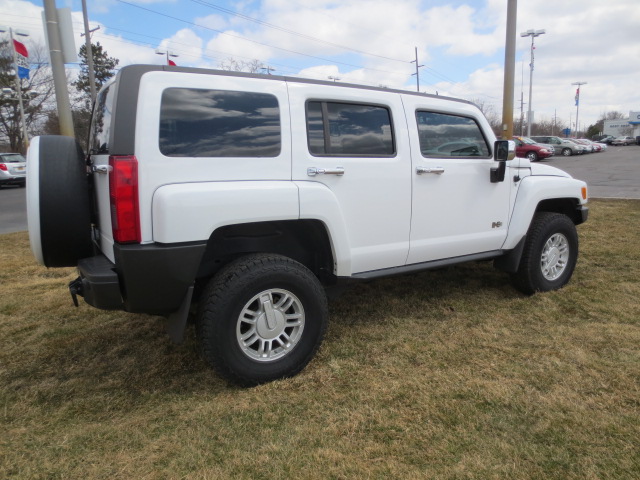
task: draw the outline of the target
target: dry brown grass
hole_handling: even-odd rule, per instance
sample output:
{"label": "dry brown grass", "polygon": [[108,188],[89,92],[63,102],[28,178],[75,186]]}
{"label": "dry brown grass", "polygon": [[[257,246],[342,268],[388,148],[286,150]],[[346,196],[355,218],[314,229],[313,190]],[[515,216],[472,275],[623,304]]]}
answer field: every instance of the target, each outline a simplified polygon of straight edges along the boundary
{"label": "dry brown grass", "polygon": [[484,263],[361,284],[332,304],[329,334],[317,358],[298,377],[250,389],[233,388],[216,377],[196,355],[193,340],[180,347],[169,345],[162,318],[96,310],[85,305],[73,309],[65,284],[74,277],[73,269],[47,270],[36,265],[29,254],[27,234],[0,235],[0,478],[22,479],[43,478],[177,478],[210,479],[309,478],[628,479],[640,477],[640,248],[640,201],[592,201],[590,221],[579,227],[582,251],[573,281],[561,291],[525,297],[510,287],[506,276]]}

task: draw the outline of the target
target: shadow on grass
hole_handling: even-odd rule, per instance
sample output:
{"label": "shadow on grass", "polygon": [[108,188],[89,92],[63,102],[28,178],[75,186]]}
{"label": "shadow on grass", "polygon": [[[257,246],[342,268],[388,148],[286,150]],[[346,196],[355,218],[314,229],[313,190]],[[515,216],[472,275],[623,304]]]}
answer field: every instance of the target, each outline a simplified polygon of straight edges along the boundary
{"label": "shadow on grass", "polygon": [[[59,307],[58,313],[67,320],[53,319],[49,315],[41,333],[33,333],[21,355],[9,362],[3,376],[9,396],[29,397],[42,408],[51,411],[68,410],[101,416],[107,412],[126,411],[154,404],[161,397],[204,397],[210,402],[223,393],[238,389],[218,376],[198,355],[193,324],[188,325],[184,344],[173,346],[166,334],[166,319],[159,317],[97,310],[83,304],[79,309],[70,310],[65,306]],[[507,276],[494,270],[488,261],[444,269],[356,284],[331,304],[330,331],[326,340],[329,350],[333,340],[331,324],[344,335],[344,327],[368,328],[402,319],[443,321],[458,308],[457,303],[480,304],[520,295],[511,287]]]}

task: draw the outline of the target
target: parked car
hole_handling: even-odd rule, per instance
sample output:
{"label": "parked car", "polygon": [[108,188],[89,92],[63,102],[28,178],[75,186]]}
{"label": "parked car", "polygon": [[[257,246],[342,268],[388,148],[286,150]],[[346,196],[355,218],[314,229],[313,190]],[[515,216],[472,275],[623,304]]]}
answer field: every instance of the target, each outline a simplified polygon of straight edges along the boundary
{"label": "parked car", "polygon": [[523,158],[527,158],[533,162],[550,157],[552,154],[550,150],[526,137],[513,137],[516,144],[516,156]]}
{"label": "parked car", "polygon": [[585,147],[585,153],[592,153],[596,151],[592,144],[589,143],[589,142],[582,139],[570,139],[574,142]]}
{"label": "parked car", "polygon": [[592,141],[605,144],[611,144],[611,143],[615,138],[617,138],[612,135],[596,135],[591,138]]}
{"label": "parked car", "polygon": [[570,141],[570,139],[562,138],[555,136],[533,136],[530,138],[536,142],[553,145],[556,150],[560,152],[564,156],[568,156],[585,153],[584,150],[584,146],[575,143]]}
{"label": "parked car", "polygon": [[593,147],[593,151],[596,152],[600,152],[605,149],[606,149],[606,144],[594,142],[594,141],[587,139],[579,139],[581,143],[585,144],[590,145]]}
{"label": "parked car", "polygon": [[566,140],[572,143],[578,147],[579,151],[578,153],[583,154],[592,152],[592,149],[586,148],[588,147],[584,145],[579,142],[575,141],[577,140],[573,138],[567,138]]}
{"label": "parked car", "polygon": [[634,138],[629,136],[621,136],[614,139],[611,144],[614,145],[621,145],[625,146],[633,144],[637,143],[636,142]]}
{"label": "parked car", "polygon": [[548,149],[551,154],[551,156],[555,155],[555,149],[553,145],[540,142],[537,142],[532,139],[528,137],[524,137],[520,136],[516,138],[518,138],[522,139],[524,143],[530,143],[532,142],[542,147]]}
{"label": "parked car", "polygon": [[20,187],[24,187],[26,183],[26,159],[20,153],[0,153],[0,185],[19,185]]}

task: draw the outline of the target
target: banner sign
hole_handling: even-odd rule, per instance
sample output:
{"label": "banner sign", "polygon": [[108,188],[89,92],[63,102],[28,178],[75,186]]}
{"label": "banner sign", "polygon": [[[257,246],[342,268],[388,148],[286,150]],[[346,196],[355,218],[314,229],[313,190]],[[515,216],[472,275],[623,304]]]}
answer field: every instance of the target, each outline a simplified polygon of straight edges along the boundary
{"label": "banner sign", "polygon": [[29,71],[28,52],[24,44],[14,39],[14,43],[18,73],[19,78],[29,78]]}

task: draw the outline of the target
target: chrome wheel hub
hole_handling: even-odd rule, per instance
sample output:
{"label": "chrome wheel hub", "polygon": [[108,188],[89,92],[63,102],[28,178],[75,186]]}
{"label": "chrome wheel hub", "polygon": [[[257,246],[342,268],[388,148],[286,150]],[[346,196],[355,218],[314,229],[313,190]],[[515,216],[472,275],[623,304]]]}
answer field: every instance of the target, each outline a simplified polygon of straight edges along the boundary
{"label": "chrome wheel hub", "polygon": [[301,301],[291,292],[281,289],[269,289],[256,295],[246,303],[238,318],[236,330],[236,339],[243,353],[248,357],[256,361],[269,362],[280,359],[290,353],[299,341],[304,328],[305,316]]}
{"label": "chrome wheel hub", "polygon": [[558,279],[566,269],[569,258],[569,246],[567,238],[562,234],[556,233],[547,240],[543,248],[541,258],[541,270],[544,278],[550,281]]}

